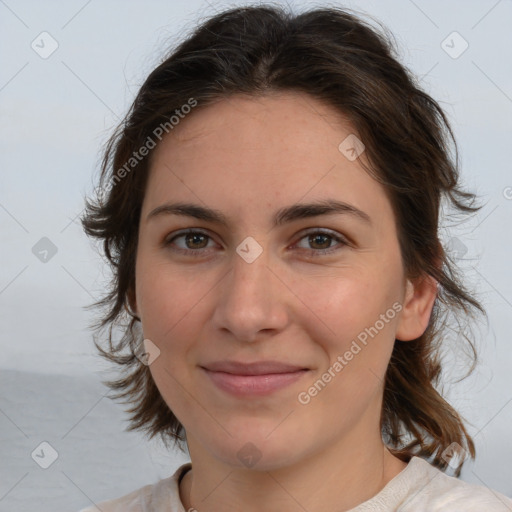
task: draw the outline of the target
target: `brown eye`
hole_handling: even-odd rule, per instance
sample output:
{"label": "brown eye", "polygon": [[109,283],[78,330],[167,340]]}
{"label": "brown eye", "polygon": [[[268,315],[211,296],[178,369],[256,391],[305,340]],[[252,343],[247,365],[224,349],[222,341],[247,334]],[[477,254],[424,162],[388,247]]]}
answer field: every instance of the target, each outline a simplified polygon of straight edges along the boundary
{"label": "brown eye", "polygon": [[[315,230],[308,233],[300,239],[300,241],[305,240],[309,247],[305,248],[306,250],[314,255],[320,255],[335,252],[339,250],[344,246],[349,245],[347,240],[345,238],[331,232]],[[339,247],[333,247],[333,241],[337,242]]]}
{"label": "brown eye", "polygon": [[320,234],[313,235],[309,235],[308,242],[314,244],[314,245],[318,244],[322,246],[323,247],[315,247],[318,249],[326,249],[330,248],[332,241],[333,238],[328,235],[322,234],[318,233]]}
{"label": "brown eye", "polygon": [[[211,239],[211,237],[202,231],[194,230],[191,230],[179,233],[165,240],[163,244],[164,247],[169,247],[173,250],[179,252],[190,255],[200,255],[204,252],[203,249],[207,249],[208,243]],[[178,245],[176,242],[177,240],[182,240]]]}
{"label": "brown eye", "polygon": [[196,249],[203,248],[205,247],[204,242],[208,237],[205,235],[201,233],[189,233],[185,235],[184,236],[183,234],[185,242],[186,245],[190,244],[189,248]]}

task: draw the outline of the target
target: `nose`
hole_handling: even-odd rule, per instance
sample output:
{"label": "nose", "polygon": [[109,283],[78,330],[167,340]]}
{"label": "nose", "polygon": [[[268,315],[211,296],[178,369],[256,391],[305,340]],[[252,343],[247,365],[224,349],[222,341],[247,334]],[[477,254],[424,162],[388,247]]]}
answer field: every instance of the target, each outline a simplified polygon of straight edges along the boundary
{"label": "nose", "polygon": [[283,278],[279,279],[279,268],[266,253],[265,249],[260,256],[250,263],[234,251],[231,263],[232,267],[219,284],[219,290],[213,318],[214,328],[229,331],[236,340],[244,342],[253,342],[280,331],[285,328],[289,320],[289,313],[288,309],[291,293],[283,282]]}

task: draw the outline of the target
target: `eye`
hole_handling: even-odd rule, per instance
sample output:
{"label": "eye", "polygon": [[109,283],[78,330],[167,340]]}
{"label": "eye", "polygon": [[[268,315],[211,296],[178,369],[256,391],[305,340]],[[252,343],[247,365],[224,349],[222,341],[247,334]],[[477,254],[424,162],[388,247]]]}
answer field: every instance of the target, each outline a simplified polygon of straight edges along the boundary
{"label": "eye", "polygon": [[[347,239],[339,234],[335,234],[329,231],[316,229],[308,232],[298,240],[300,241],[294,245],[300,247],[300,244],[304,239],[308,245],[314,248],[303,248],[313,256],[319,256],[332,253],[338,251],[344,246],[350,245]],[[164,240],[163,247],[169,247],[174,251],[184,254],[196,256],[203,254],[205,249],[208,249],[208,242],[212,240],[209,234],[199,230],[195,229],[179,233]],[[332,247],[333,241],[337,242],[339,247]],[[181,240],[180,245],[175,241]]]}
{"label": "eye", "polygon": [[[179,233],[172,237],[164,240],[163,244],[165,247],[170,246],[174,251],[189,255],[201,255],[201,249],[206,248],[208,241],[211,237],[207,234],[198,230],[188,230],[188,231]],[[177,239],[183,239],[182,246],[174,247],[175,243]]]}
{"label": "eye", "polygon": [[[342,246],[350,245],[347,239],[339,234],[335,234],[329,231],[321,230],[312,230],[300,239],[300,241],[305,240],[308,245],[318,246],[317,248],[312,250],[306,248],[307,251],[314,256],[332,253],[340,250]],[[341,247],[333,248],[332,243],[333,240],[337,242]]]}

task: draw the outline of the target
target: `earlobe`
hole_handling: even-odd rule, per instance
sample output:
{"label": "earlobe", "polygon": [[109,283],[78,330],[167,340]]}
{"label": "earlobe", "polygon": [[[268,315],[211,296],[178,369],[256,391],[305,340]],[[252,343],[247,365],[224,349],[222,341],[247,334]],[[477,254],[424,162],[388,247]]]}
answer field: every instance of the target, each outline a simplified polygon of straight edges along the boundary
{"label": "earlobe", "polygon": [[426,276],[413,281],[407,280],[403,307],[395,336],[396,339],[402,341],[410,341],[419,338],[425,331],[428,325],[437,294],[437,282],[432,276]]}

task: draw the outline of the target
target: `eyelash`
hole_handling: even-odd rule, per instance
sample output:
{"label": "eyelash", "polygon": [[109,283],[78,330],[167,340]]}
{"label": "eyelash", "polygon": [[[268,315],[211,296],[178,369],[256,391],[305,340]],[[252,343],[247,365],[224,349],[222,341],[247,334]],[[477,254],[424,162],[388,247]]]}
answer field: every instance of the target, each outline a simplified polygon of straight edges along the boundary
{"label": "eyelash", "polygon": [[[183,254],[195,256],[201,256],[203,249],[186,249],[171,247],[172,244],[176,239],[195,234],[203,235],[211,240],[212,238],[207,233],[197,229],[192,229],[175,234],[172,238],[167,237],[163,243],[163,247],[169,247],[173,251]],[[305,233],[298,241],[299,242],[303,239],[313,235],[322,235],[332,239],[333,240],[340,243],[341,246],[349,246],[350,244],[346,238],[339,235],[337,235],[325,230],[316,229]],[[312,249],[308,251],[313,257],[316,257],[329,254],[341,250],[341,247],[337,248],[332,248],[317,250]]]}

